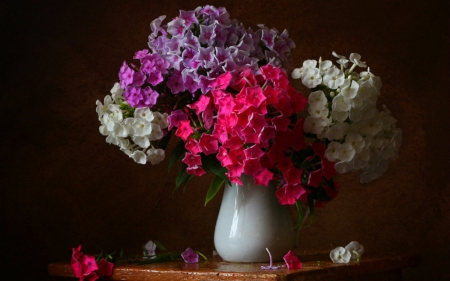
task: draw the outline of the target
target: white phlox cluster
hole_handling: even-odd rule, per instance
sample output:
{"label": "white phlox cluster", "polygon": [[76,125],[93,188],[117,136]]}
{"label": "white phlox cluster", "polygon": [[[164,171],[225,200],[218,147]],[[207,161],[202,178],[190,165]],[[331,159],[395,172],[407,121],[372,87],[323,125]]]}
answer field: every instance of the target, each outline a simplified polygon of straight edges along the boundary
{"label": "white phlox cluster", "polygon": [[[363,183],[367,183],[379,177],[386,171],[391,160],[397,156],[402,139],[402,130],[396,127],[396,119],[391,116],[391,112],[384,106],[381,111],[376,108],[376,104],[382,85],[381,79],[373,74],[362,60],[360,54],[352,53],[348,59],[333,52],[339,66],[335,66],[330,60],[306,60],[301,68],[294,69],[291,75],[293,79],[301,79],[303,84],[312,90],[308,100],[308,110],[309,116],[305,117],[304,129],[306,133],[314,134],[318,139],[323,140],[327,143],[326,156],[330,161],[336,162],[335,167],[338,173],[354,172],[363,170],[359,180]],[[353,70],[357,67],[368,68],[359,73]],[[348,68],[349,62],[354,63]]]}
{"label": "white phlox cluster", "polygon": [[111,90],[111,95],[106,95],[103,103],[98,100],[96,100],[98,117],[101,124],[99,128],[100,133],[106,137],[106,142],[112,144],[119,146],[121,150],[136,162],[142,164],[149,162],[152,164],[157,164],[164,160],[165,154],[165,150],[152,147],[151,142],[161,139],[164,135],[163,130],[168,127],[168,115],[150,111],[149,107],[136,108],[134,112],[134,116],[125,118],[120,105],[125,103],[122,95],[123,91],[120,87],[119,83],[115,83],[114,87]]}

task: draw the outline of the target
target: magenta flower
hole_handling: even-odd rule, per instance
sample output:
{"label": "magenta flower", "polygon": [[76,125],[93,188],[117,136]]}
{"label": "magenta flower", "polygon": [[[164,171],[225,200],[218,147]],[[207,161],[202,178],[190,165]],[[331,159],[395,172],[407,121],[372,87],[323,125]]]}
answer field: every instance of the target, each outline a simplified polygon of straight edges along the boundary
{"label": "magenta flower", "polygon": [[319,186],[323,180],[323,173],[322,169],[318,169],[320,170],[311,171],[308,177],[308,185],[311,186],[315,187],[319,187]]}
{"label": "magenta flower", "polygon": [[88,274],[89,273],[97,270],[98,269],[96,261],[94,256],[86,255],[84,255],[81,261],[81,265],[82,269],[84,272],[84,274]]}
{"label": "magenta flower", "polygon": [[293,186],[289,185],[285,185],[284,187],[278,189],[275,193],[277,197],[280,204],[283,205],[293,205],[302,195],[306,193],[306,190],[300,185]]}
{"label": "magenta flower", "polygon": [[218,150],[218,141],[214,136],[207,134],[202,134],[202,135],[199,140],[199,146],[201,150],[205,155],[209,155],[217,152]]}
{"label": "magenta flower", "polygon": [[179,109],[174,111],[168,116],[169,125],[168,129],[170,130],[174,127],[178,127],[178,123],[181,121],[186,120],[188,119],[188,115],[181,110]]}
{"label": "magenta flower", "polygon": [[182,160],[182,162],[183,162],[190,167],[200,166],[202,164],[201,157],[202,156],[198,155],[199,154],[194,155],[188,152],[187,153],[186,151],[185,156]]}
{"label": "magenta flower", "polygon": [[186,141],[188,138],[193,132],[193,130],[190,125],[190,120],[183,120],[178,122],[178,127],[176,132],[175,135],[181,138]]}
{"label": "magenta flower", "polygon": [[260,171],[257,175],[254,176],[256,186],[257,185],[259,185],[268,186],[271,179],[272,181],[274,174],[267,169],[265,167],[264,169]]}
{"label": "magenta flower", "polygon": [[292,269],[302,269],[302,263],[292,250],[291,250],[282,258],[284,259],[289,270]]}
{"label": "magenta flower", "polygon": [[243,171],[244,173],[254,177],[257,174],[262,170],[262,167],[259,161],[259,159],[255,158],[250,158],[252,159],[248,159],[244,160],[244,169]]}
{"label": "magenta flower", "polygon": [[98,272],[98,276],[111,276],[113,270],[114,264],[105,260],[103,257],[97,264],[98,269],[97,274]]}
{"label": "magenta flower", "polygon": [[183,258],[186,263],[198,263],[199,255],[194,251],[190,248],[188,248],[184,251],[186,252],[181,253],[182,258]]}

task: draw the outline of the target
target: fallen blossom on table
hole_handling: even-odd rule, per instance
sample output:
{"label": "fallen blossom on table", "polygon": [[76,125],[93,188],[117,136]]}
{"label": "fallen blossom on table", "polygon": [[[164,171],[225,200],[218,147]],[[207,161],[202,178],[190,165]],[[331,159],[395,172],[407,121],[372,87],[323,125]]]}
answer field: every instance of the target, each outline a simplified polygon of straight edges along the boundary
{"label": "fallen blossom on table", "polygon": [[335,263],[347,263],[349,262],[351,257],[351,253],[349,251],[342,247],[337,247],[330,252],[330,257],[334,264]]}
{"label": "fallen blossom on table", "polygon": [[99,262],[97,262],[98,271],[97,272],[98,276],[111,276],[113,270],[114,264],[105,260],[103,257]]}
{"label": "fallen blossom on table", "polygon": [[292,250],[290,250],[283,258],[285,261],[288,268],[289,269],[302,269],[302,263]]}
{"label": "fallen blossom on table", "polygon": [[184,251],[186,252],[181,253],[182,258],[183,258],[186,263],[198,263],[199,257],[199,256],[195,251],[190,248],[188,248]]}
{"label": "fallen blossom on table", "polygon": [[356,241],[351,241],[346,247],[345,245],[345,249],[349,251],[351,254],[351,259],[354,260],[356,259],[358,262],[364,251],[364,247],[360,243]]}
{"label": "fallen blossom on table", "polygon": [[268,249],[267,247],[266,250],[268,252],[270,261],[269,266],[261,266],[261,269],[266,270],[274,270],[282,268],[281,264],[280,266],[273,266],[273,263],[272,256],[269,250]]}

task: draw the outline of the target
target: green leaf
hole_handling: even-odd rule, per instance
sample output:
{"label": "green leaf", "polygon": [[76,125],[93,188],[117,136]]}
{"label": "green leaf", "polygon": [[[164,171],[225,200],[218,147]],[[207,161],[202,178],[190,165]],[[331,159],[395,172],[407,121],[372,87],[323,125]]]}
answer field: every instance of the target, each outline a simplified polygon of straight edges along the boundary
{"label": "green leaf", "polygon": [[185,145],[184,141],[180,140],[172,152],[169,159],[168,169],[169,173],[170,171],[173,166],[185,151]]}
{"label": "green leaf", "polygon": [[232,184],[231,183],[227,176],[224,174],[228,172],[227,168],[222,167],[222,166],[215,156],[216,155],[208,155],[210,156],[202,157],[202,166],[205,171],[211,170],[216,176],[220,177],[225,182],[228,184]]}
{"label": "green leaf", "polygon": [[304,217],[303,211],[301,206],[299,202],[297,201],[296,200],[296,205],[299,217],[298,216],[298,220],[296,226],[295,225],[294,230],[297,230],[301,225],[303,221]]}
{"label": "green leaf", "polygon": [[205,202],[205,207],[209,201],[214,198],[214,197],[217,193],[224,182],[224,181],[221,177],[216,175],[211,184],[207,193],[206,199]]}
{"label": "green leaf", "polygon": [[190,175],[185,182],[185,184],[183,188],[183,192],[184,194],[187,185],[189,181],[193,178],[194,178],[194,175]]}
{"label": "green leaf", "polygon": [[315,201],[313,197],[312,196],[308,196],[307,201],[308,199],[308,206],[310,210],[310,222],[308,226],[312,224],[314,220],[315,212],[314,213],[315,209],[314,211],[315,205]]}
{"label": "green leaf", "polygon": [[157,247],[158,248],[164,251],[165,251],[169,252],[168,251],[161,242],[157,241],[153,241],[153,242]]}
{"label": "green leaf", "polygon": [[164,149],[165,150],[171,138],[172,133],[169,131],[167,135],[158,143],[158,148]]}
{"label": "green leaf", "polygon": [[187,174],[186,167],[187,169],[187,165],[183,163],[181,168],[177,176],[176,181],[176,189],[178,189],[181,185],[189,176],[189,174]]}

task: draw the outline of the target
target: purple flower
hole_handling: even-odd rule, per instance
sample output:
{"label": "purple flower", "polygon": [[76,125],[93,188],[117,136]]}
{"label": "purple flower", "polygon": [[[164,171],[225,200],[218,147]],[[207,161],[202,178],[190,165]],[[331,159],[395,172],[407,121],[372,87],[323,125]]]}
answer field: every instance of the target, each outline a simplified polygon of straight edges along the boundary
{"label": "purple flower", "polygon": [[187,248],[185,252],[181,253],[182,258],[184,259],[186,263],[198,263],[199,255],[194,251],[190,248]]}
{"label": "purple flower", "polygon": [[175,37],[178,37],[183,36],[184,32],[186,28],[185,24],[185,20],[181,18],[177,18],[168,23],[167,28],[167,32]]}
{"label": "purple flower", "polygon": [[175,71],[171,78],[167,81],[167,87],[171,90],[172,94],[177,94],[177,93],[185,91],[184,80],[183,82],[182,76],[181,76],[179,71]]}
{"label": "purple flower", "polygon": [[163,76],[162,78],[161,72],[151,72],[148,76],[147,82],[150,84],[152,84],[154,86],[158,85],[159,83],[163,81]]}
{"label": "purple flower", "polygon": [[152,32],[151,36],[154,37],[158,36],[158,33],[161,31],[162,34],[165,35],[165,30],[160,27],[162,22],[166,17],[167,16],[161,16],[156,19],[152,21],[150,25]]}
{"label": "purple flower", "polygon": [[170,130],[174,127],[178,127],[179,120],[180,121],[186,120],[188,119],[188,115],[181,110],[179,109],[174,111],[168,116],[169,125],[168,130]]}
{"label": "purple flower", "polygon": [[203,65],[205,65],[209,62],[212,62],[214,59],[214,54],[213,56],[214,49],[212,46],[206,48],[200,47],[199,50],[197,61],[199,61],[203,63]]}
{"label": "purple flower", "polygon": [[155,66],[154,61],[147,58],[141,60],[141,71],[148,74],[153,72],[154,70],[155,72]]}
{"label": "purple flower", "polygon": [[274,46],[275,39],[277,35],[277,32],[273,30],[263,29],[262,32],[262,37],[261,39],[265,44],[268,48],[272,50]]}
{"label": "purple flower", "polygon": [[190,31],[186,32],[184,40],[184,45],[193,49],[197,49],[201,46],[200,45],[198,38],[194,36],[192,32],[189,30]]}
{"label": "purple flower", "polygon": [[142,99],[141,88],[137,87],[129,87],[124,91],[123,95],[130,106],[135,106],[140,103],[140,102]]}
{"label": "purple flower", "polygon": [[184,85],[187,90],[191,93],[194,93],[200,88],[199,83],[193,72],[183,71],[182,74],[184,78]]}
{"label": "purple flower", "polygon": [[143,72],[139,71],[134,73],[133,78],[132,86],[142,86],[144,83],[146,79],[146,75]]}
{"label": "purple flower", "polygon": [[215,28],[215,24],[207,26],[203,25],[200,26],[200,32],[199,41],[202,43],[210,45],[213,45],[216,35],[214,30]]}
{"label": "purple flower", "polygon": [[221,48],[219,47],[215,47],[215,51],[216,51],[215,57],[217,61],[219,64],[223,63],[228,60],[231,60],[232,58],[230,54],[230,50],[228,49]]}
{"label": "purple flower", "polygon": [[157,99],[159,96],[158,92],[155,91],[148,86],[147,87],[141,90],[142,100],[142,102],[138,105],[142,105],[138,107],[142,107],[147,106],[150,108],[154,105],[156,104]]}
{"label": "purple flower", "polygon": [[198,21],[195,15],[195,11],[188,11],[180,10],[179,18],[185,20],[185,26],[189,28],[192,23],[198,23]]}
{"label": "purple flower", "polygon": [[133,82],[134,71],[127,65],[126,61],[124,61],[119,73],[119,76],[121,87],[124,88]]}
{"label": "purple flower", "polygon": [[134,57],[132,58],[136,59],[140,59],[145,57],[149,55],[149,50],[147,49],[143,49],[145,50],[138,51],[136,52]]}

